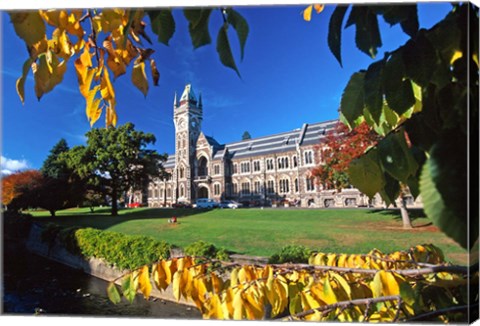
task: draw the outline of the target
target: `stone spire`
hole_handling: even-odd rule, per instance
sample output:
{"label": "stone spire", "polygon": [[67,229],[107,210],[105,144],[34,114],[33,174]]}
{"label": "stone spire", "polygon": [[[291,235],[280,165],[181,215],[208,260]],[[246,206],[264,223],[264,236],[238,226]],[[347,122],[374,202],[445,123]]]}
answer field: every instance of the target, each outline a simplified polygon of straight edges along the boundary
{"label": "stone spire", "polygon": [[173,105],[175,109],[178,105],[177,100],[177,94],[175,91],[174,101]]}
{"label": "stone spire", "polygon": [[187,84],[180,99],[180,104],[183,104],[184,102],[188,102],[196,104],[197,101],[192,87],[191,84]]}

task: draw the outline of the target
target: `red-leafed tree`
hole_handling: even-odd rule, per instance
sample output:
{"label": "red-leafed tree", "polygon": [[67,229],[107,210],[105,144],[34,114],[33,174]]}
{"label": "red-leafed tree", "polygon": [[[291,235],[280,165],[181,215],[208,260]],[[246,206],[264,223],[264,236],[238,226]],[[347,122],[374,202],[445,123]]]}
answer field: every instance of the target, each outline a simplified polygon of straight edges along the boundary
{"label": "red-leafed tree", "polygon": [[348,174],[348,168],[351,161],[365,153],[368,148],[375,145],[380,138],[365,122],[350,131],[347,126],[339,121],[335,128],[327,133],[325,139],[317,148],[317,155],[321,164],[312,170],[312,175],[316,177],[319,183],[326,189],[342,189],[350,186]]}
{"label": "red-leafed tree", "polygon": [[37,207],[39,204],[39,200],[41,193],[41,188],[43,184],[43,177],[42,173],[36,170],[27,170],[25,171],[19,172],[9,175],[2,179],[2,204],[13,209],[21,209],[31,207]]}
{"label": "red-leafed tree", "polygon": [[[312,170],[312,174],[325,189],[335,189],[340,190],[350,186],[350,180],[348,171],[350,163],[355,159],[360,157],[371,147],[375,146],[380,141],[381,137],[364,122],[350,131],[347,126],[339,122],[334,129],[327,133],[325,140],[317,147],[317,155],[321,156],[318,161],[323,163]],[[400,208],[404,228],[413,228],[406,207],[406,201],[405,197],[408,192],[406,184],[401,183],[399,191],[393,196],[401,196],[401,202]]]}

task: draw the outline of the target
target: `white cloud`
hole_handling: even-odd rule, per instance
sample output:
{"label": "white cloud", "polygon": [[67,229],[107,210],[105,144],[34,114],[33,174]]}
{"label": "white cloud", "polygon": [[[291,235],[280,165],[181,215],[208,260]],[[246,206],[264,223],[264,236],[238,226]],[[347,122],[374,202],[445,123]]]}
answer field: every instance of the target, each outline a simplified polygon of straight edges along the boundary
{"label": "white cloud", "polygon": [[10,159],[2,155],[0,161],[0,166],[1,174],[6,175],[8,175],[13,173],[17,171],[25,169],[29,167],[29,165],[26,160],[20,160]]}

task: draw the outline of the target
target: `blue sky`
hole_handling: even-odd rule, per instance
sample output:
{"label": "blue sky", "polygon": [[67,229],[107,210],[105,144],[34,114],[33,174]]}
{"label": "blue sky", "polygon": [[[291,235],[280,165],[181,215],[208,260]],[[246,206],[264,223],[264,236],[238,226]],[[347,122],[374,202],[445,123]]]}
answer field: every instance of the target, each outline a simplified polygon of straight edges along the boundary
{"label": "blue sky", "polygon": [[[153,147],[162,153],[174,153],[173,98],[175,92],[181,94],[186,83],[191,83],[196,94],[202,93],[204,110],[203,131],[221,144],[240,140],[244,131],[249,131],[253,138],[299,128],[304,123],[311,123],[338,118],[338,108],[342,92],[351,74],[369,65],[373,60],[354,47],[354,25],[343,31],[342,53],[343,69],[328,49],[327,42],[328,20],[335,6],[329,4],[320,15],[313,15],[312,22],[305,22],[301,16],[305,5],[257,6],[234,7],[249,21],[250,33],[246,44],[244,60],[240,61],[238,42],[233,30],[229,36],[242,78],[238,77],[234,71],[221,65],[215,50],[215,39],[221,24],[220,12],[213,12],[210,27],[213,43],[193,51],[188,33],[188,25],[180,10],[175,10],[176,32],[168,47],[158,43],[152,45],[156,51],[153,55],[161,75],[158,88],[152,85],[146,98],[130,83],[130,71],[116,80],[114,84],[117,94],[117,110],[120,125],[130,121],[140,130],[153,133],[158,140]],[[2,117],[2,170],[9,170],[13,167],[27,168],[40,168],[49,151],[61,138],[65,138],[71,147],[85,143],[84,134],[91,128],[85,116],[84,99],[79,93],[72,61],[62,84],[38,101],[35,96],[31,71],[26,84],[26,100],[23,106],[15,90],[15,83],[28,56],[23,42],[16,36],[7,13],[1,12],[2,40],[2,87],[1,91]],[[450,7],[449,3],[426,3],[419,6],[420,26],[428,28],[445,16]],[[390,27],[380,19],[383,47],[379,49],[378,56],[405,43],[408,38],[398,26]],[[104,119],[100,119],[94,127],[102,127]]]}

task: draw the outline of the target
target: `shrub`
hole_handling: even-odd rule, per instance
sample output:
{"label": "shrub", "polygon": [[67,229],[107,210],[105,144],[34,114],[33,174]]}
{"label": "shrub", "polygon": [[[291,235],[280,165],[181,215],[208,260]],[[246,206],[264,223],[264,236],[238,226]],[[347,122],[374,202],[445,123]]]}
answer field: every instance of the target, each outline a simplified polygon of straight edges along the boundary
{"label": "shrub", "polygon": [[283,247],[279,253],[272,255],[269,259],[269,263],[275,264],[284,263],[308,263],[308,260],[312,252],[311,250],[301,245],[288,245]]}
{"label": "shrub", "polygon": [[208,258],[213,259],[217,259],[222,261],[226,261],[230,260],[228,251],[223,248],[217,248],[212,244],[204,241],[200,240],[195,242],[184,248],[185,255]]}
{"label": "shrub", "polygon": [[171,245],[164,241],[160,241],[150,237],[142,236],[127,235],[120,233],[89,228],[82,228],[72,227],[63,229],[57,225],[53,224],[47,224],[42,234],[42,241],[53,244],[57,237],[70,253],[90,257],[100,258],[104,260],[108,263],[122,269],[132,269],[163,259],[169,258],[170,254]]}

